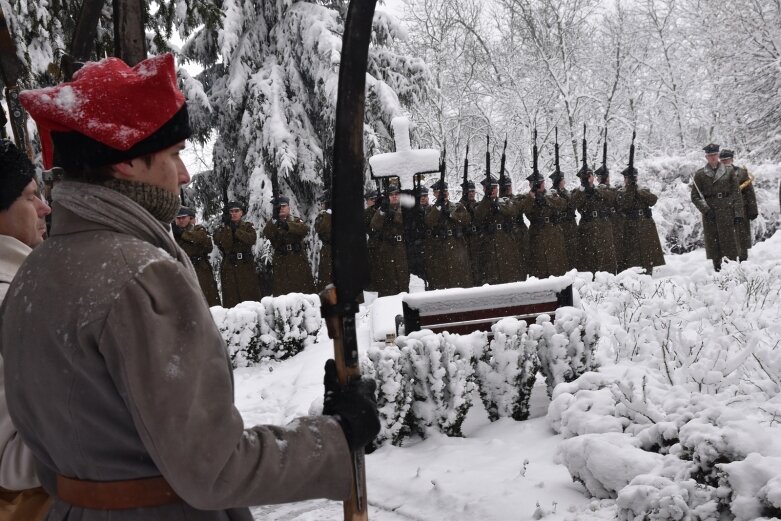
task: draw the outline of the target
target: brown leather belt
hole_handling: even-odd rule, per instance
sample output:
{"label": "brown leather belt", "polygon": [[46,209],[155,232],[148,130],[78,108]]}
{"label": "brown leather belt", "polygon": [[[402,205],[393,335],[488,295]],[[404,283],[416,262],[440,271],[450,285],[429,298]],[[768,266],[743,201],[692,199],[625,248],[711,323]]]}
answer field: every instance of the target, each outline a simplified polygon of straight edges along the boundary
{"label": "brown leather belt", "polygon": [[154,507],[181,502],[182,501],[168,483],[162,476],[132,480],[99,482],[74,479],[57,475],[57,496],[64,502],[76,507],[100,510],[117,510]]}

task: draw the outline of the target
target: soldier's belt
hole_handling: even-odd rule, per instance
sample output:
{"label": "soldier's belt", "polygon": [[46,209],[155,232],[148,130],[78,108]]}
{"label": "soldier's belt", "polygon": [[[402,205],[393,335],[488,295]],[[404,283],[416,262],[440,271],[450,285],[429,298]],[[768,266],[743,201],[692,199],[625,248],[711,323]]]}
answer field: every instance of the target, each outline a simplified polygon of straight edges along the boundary
{"label": "soldier's belt", "polygon": [[718,193],[706,195],[704,199],[712,199],[716,198],[718,199],[727,198],[731,196],[731,192],[718,192]]}
{"label": "soldier's belt", "polygon": [[238,252],[234,253],[228,253],[228,259],[231,260],[234,264],[238,261],[247,262],[251,262],[254,260],[252,254],[249,252]]}
{"label": "soldier's belt", "polygon": [[401,235],[387,235],[382,237],[382,239],[391,242],[403,242],[403,236]]}
{"label": "soldier's belt", "polygon": [[274,249],[276,252],[282,255],[284,255],[292,253],[296,253],[302,251],[302,247],[300,243],[296,242],[291,244],[285,244]]}
{"label": "soldier's belt", "polygon": [[197,256],[191,256],[189,257],[192,263],[200,262],[200,261],[204,259],[204,257],[203,255],[199,255]]}
{"label": "soldier's belt", "polygon": [[581,222],[588,222],[596,219],[600,219],[607,218],[606,214],[600,211],[594,210],[589,212],[585,212],[581,214]]}
{"label": "soldier's belt", "polygon": [[542,226],[550,224],[554,224],[558,223],[556,218],[547,217],[543,217],[541,218],[534,218],[530,219],[530,223],[534,225],[540,225]]}
{"label": "soldier's belt", "polygon": [[182,501],[176,493],[162,476],[120,481],[88,481],[57,475],[57,496],[64,502],[79,508],[102,510],[120,510],[156,507],[180,502]]}
{"label": "soldier's belt", "polygon": [[652,208],[637,208],[639,209],[626,210],[623,212],[625,217],[629,219],[650,218],[652,217]]}
{"label": "soldier's belt", "polygon": [[459,238],[464,235],[463,231],[459,228],[452,228],[454,229],[441,230],[434,233],[434,237],[440,239],[445,240],[449,238]]}

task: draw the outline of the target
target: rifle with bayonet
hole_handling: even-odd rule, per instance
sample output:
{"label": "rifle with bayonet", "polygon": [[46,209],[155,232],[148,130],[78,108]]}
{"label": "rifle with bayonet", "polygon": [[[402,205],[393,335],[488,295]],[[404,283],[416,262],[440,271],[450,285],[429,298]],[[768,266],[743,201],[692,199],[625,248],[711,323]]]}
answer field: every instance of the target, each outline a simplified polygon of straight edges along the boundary
{"label": "rifle with bayonet", "polygon": [[532,184],[531,189],[534,193],[537,201],[541,201],[544,197],[544,192],[539,192],[544,180],[539,172],[538,165],[538,157],[537,134],[537,130],[536,127],[533,131],[533,148],[532,152],[533,164],[533,178],[534,180]]}
{"label": "rifle with bayonet", "polygon": [[439,171],[440,169],[440,178],[438,184],[439,189],[436,204],[440,210],[444,210],[445,204],[446,204],[445,197],[445,181],[446,159],[446,150],[443,148],[443,152],[440,158]]}
{"label": "rifle with bayonet", "polygon": [[556,125],[555,130],[554,157],[555,159],[555,169],[554,173],[557,180],[553,188],[558,192],[559,190],[559,182],[563,176],[560,166],[560,156],[558,138],[558,130]]}
{"label": "rifle with bayonet", "polygon": [[504,196],[503,192],[505,188],[506,182],[505,163],[506,165],[506,156],[507,138],[505,138],[503,148],[500,164],[499,189],[500,193],[500,197]]}
{"label": "rifle with bayonet", "polygon": [[467,142],[466,151],[464,162],[463,172],[462,191],[462,195],[461,199],[465,206],[468,204],[469,181],[468,172],[469,141]]}
{"label": "rifle with bayonet", "polygon": [[[368,259],[363,222],[362,190],[364,174],[363,130],[364,126],[366,70],[371,29],[376,0],[353,1],[349,6],[344,30],[337,99],[334,149],[332,250],[333,254],[333,285],[329,285],[321,294],[322,313],[326,320],[329,335],[334,342],[334,355],[339,383],[344,386],[361,380],[358,352],[358,342],[355,316],[359,309],[359,302],[369,278]],[[344,520],[349,521],[366,521],[368,517],[364,456],[363,449],[351,450],[351,464],[353,475],[350,498],[344,502]]]}

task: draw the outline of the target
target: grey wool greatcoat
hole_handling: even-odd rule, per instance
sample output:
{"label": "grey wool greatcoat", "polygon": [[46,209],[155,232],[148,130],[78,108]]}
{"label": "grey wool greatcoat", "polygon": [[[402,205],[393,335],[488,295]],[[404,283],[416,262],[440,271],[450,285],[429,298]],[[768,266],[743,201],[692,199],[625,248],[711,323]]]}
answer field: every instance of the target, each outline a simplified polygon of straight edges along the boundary
{"label": "grey wool greatcoat", "polygon": [[529,232],[529,248],[527,257],[529,261],[529,275],[541,278],[563,275],[567,270],[567,257],[564,237],[560,228],[557,224],[557,217],[559,213],[566,210],[568,201],[556,195],[548,195],[538,198],[531,193],[527,193],[519,201],[521,210],[530,221]]}
{"label": "grey wool greatcoat", "polygon": [[293,292],[310,294],[315,292],[314,282],[303,241],[309,231],[309,226],[299,218],[289,215],[285,221],[287,225],[286,230],[270,219],[266,224],[263,231],[264,236],[269,240],[274,250],[273,265],[272,292],[274,296],[284,295]]}
{"label": "grey wool greatcoat", "polygon": [[691,188],[691,200],[702,214],[706,257],[713,260],[719,260],[724,257],[738,261],[741,251],[737,229],[736,219],[744,219],[744,205],[737,178],[732,171],[727,171],[723,164],[719,164],[715,171],[707,165],[695,172]]}
{"label": "grey wool greatcoat", "polygon": [[191,224],[176,238],[176,242],[188,255],[192,263],[198,277],[199,283],[209,306],[218,306],[221,304],[218,290],[209,258],[213,248],[213,244],[208,232],[204,226]]}
{"label": "grey wool greatcoat", "polygon": [[377,264],[377,279],[375,283],[375,288],[380,297],[409,291],[409,285],[410,277],[403,234],[404,230],[401,207],[396,207],[390,207],[388,213],[379,210],[372,216],[371,228],[377,234],[376,253],[375,257]]}
{"label": "grey wool greatcoat", "polygon": [[733,167],[740,189],[744,206],[745,218],[741,224],[737,226],[737,231],[741,248],[741,260],[745,260],[748,254],[748,250],[752,247],[753,241],[753,235],[751,227],[751,222],[758,217],[758,209],[755,192],[746,167]]}
{"label": "grey wool greatcoat", "polygon": [[627,181],[622,188],[618,191],[617,208],[623,217],[623,237],[625,238],[624,255],[625,268],[636,267],[643,267],[650,276],[654,267],[664,265],[665,263],[663,252],[655,222],[653,218],[651,207],[657,203],[657,196],[645,188],[638,188],[636,183]]}
{"label": "grey wool greatcoat", "polygon": [[463,229],[471,224],[470,214],[462,204],[449,202],[446,204],[447,213],[441,211],[437,205],[430,205],[424,221],[431,232],[431,239],[429,245],[433,259],[432,267],[428,274],[430,278],[430,289],[441,289],[455,287],[470,287],[472,278],[468,248]]}
{"label": "grey wool greatcoat", "polygon": [[[350,478],[349,449],[337,421],[326,416],[300,418],[285,426],[246,426],[235,406],[232,373],[223,340],[200,293],[194,273],[163,248],[116,226],[127,217],[121,212],[107,210],[105,222],[87,219],[58,204],[55,198],[51,237],[31,253],[11,287],[0,326],[0,345],[6,364],[8,399],[13,421],[36,457],[39,479],[55,500],[47,521],[252,521],[247,506],[320,497],[343,499],[349,494]],[[165,506],[123,510],[97,510],[74,507],[56,498],[56,474],[88,481],[114,481],[163,476],[183,501]],[[30,328],[31,316],[46,317]]]}
{"label": "grey wool greatcoat", "polygon": [[261,297],[261,292],[255,266],[255,262],[252,248],[257,240],[256,230],[251,222],[241,221],[234,230],[228,223],[215,233],[214,240],[223,255],[220,271],[223,307],[230,308],[244,301],[259,301]]}
{"label": "grey wool greatcoat", "polygon": [[596,272],[600,271],[615,273],[617,264],[611,223],[609,220],[610,208],[613,204],[612,195],[599,187],[587,191],[583,186],[572,192],[572,201],[574,206],[581,215],[578,227],[578,256],[579,260],[578,271]]}

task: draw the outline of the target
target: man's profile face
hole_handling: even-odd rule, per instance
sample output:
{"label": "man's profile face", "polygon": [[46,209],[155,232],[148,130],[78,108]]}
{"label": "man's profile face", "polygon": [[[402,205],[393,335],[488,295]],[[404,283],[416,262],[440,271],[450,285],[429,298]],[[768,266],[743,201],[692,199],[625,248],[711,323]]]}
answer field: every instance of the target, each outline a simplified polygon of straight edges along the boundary
{"label": "man's profile face", "polygon": [[185,142],[183,141],[170,147],[151,154],[151,163],[147,164],[144,158],[136,158],[115,167],[120,173],[120,177],[134,181],[162,188],[173,194],[179,194],[181,186],[190,182],[190,176],[180,156],[180,152],[185,148]]}
{"label": "man's profile face", "polygon": [[40,197],[36,181],[32,179],[25,187],[21,194],[11,205],[8,209],[0,212],[0,235],[8,235],[33,248],[43,241],[46,233],[45,216],[51,213],[51,209]]}
{"label": "man's profile face", "polygon": [[376,202],[376,198],[367,198],[366,200],[366,204],[367,208],[372,207],[374,206]]}
{"label": "man's profile face", "polygon": [[188,215],[183,215],[185,216],[178,216],[175,218],[175,222],[177,227],[183,229],[185,229],[192,223],[193,219],[192,217]]}
{"label": "man's profile face", "polygon": [[242,209],[238,208],[233,208],[229,209],[230,220],[233,222],[240,222],[244,214]]}
{"label": "man's profile face", "polygon": [[716,152],[714,153],[710,153],[705,155],[706,159],[707,162],[710,167],[716,169],[719,163],[719,154],[720,153]]}
{"label": "man's profile face", "polygon": [[281,204],[279,207],[279,218],[283,220],[287,219],[287,218],[290,214],[290,208],[288,204]]}
{"label": "man's profile face", "polygon": [[726,158],[721,158],[720,161],[723,165],[728,166],[732,166],[734,158],[730,157],[724,157]]}

